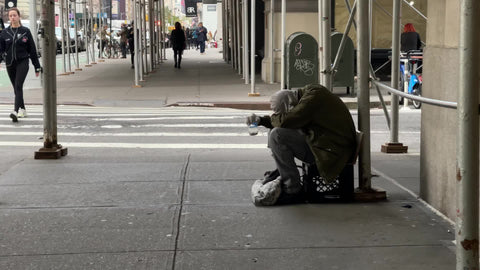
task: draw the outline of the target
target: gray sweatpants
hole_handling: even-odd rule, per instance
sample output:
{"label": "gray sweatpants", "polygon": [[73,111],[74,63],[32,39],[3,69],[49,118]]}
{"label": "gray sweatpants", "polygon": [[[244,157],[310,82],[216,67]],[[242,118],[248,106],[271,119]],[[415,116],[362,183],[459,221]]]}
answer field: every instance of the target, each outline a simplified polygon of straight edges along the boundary
{"label": "gray sweatpants", "polygon": [[314,163],[314,157],[306,141],[306,137],[299,129],[274,128],[269,132],[268,143],[268,147],[270,148],[281,177],[282,189],[286,194],[294,194],[301,191],[300,176],[297,166],[295,162],[295,158],[307,163]]}

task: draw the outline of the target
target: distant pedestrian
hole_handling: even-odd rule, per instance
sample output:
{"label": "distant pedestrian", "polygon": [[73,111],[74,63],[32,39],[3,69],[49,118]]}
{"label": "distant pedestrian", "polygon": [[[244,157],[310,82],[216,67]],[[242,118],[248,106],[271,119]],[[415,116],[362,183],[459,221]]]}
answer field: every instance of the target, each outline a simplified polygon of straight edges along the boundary
{"label": "distant pedestrian", "polygon": [[198,38],[198,33],[196,29],[192,31],[192,38],[194,45],[195,49],[197,50],[199,49]]}
{"label": "distant pedestrian", "polygon": [[174,60],[175,64],[174,67],[180,69],[181,67],[181,63],[183,51],[185,49],[186,45],[186,38],[185,33],[182,29],[180,22],[176,22],[175,25],[175,29],[171,32],[170,36],[171,38],[172,46],[174,53]]}
{"label": "distant pedestrian", "polygon": [[128,43],[131,56],[131,67],[133,70],[134,66],[134,56],[135,52],[134,35],[135,30],[134,23],[132,20],[131,27],[128,28],[127,35]]}
{"label": "distant pedestrian", "polygon": [[30,58],[35,69],[35,73],[37,78],[42,70],[39,62],[34,40],[30,31],[28,28],[21,25],[20,11],[15,7],[8,9],[8,17],[11,25],[0,33],[0,62],[5,61],[8,75],[14,89],[15,96],[14,111],[9,115],[13,122],[17,122],[18,118],[27,117],[23,94],[23,85],[29,69],[29,58]]}
{"label": "distant pedestrian", "polygon": [[111,34],[107,32],[108,26],[106,25],[104,25],[103,30],[101,32],[101,46],[100,57],[102,57],[103,56],[104,48],[108,43],[108,39],[107,36],[111,36]]}
{"label": "distant pedestrian", "polygon": [[420,35],[416,32],[414,26],[410,23],[406,23],[404,27],[404,31],[401,35],[401,49],[399,49],[403,52],[407,52],[413,50],[420,50],[422,44],[421,43]]}
{"label": "distant pedestrian", "polygon": [[200,48],[200,53],[203,54],[205,53],[205,42],[207,39],[207,34],[208,32],[206,28],[204,27],[202,22],[200,22],[196,31],[197,33],[197,40],[199,44]]}
{"label": "distant pedestrian", "polygon": [[122,54],[122,58],[126,58],[127,50],[127,45],[128,37],[127,39],[128,31],[128,30],[125,24],[122,24],[121,27],[121,31],[116,35],[120,36],[120,46]]}

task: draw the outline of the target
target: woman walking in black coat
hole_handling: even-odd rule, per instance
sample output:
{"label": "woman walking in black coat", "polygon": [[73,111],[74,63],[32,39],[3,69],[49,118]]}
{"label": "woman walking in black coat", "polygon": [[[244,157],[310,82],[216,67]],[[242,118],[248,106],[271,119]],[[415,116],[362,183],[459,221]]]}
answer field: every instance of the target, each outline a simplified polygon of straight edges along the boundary
{"label": "woman walking in black coat", "polygon": [[[185,49],[186,41],[185,33],[182,29],[180,22],[176,22],[175,25],[175,29],[171,31],[171,36],[172,46],[174,53],[175,68],[181,68],[181,62],[183,50]],[[178,59],[177,61],[177,57],[178,55]]]}
{"label": "woman walking in black coat", "polygon": [[17,122],[19,118],[26,117],[26,113],[23,95],[23,85],[29,69],[29,58],[30,58],[35,69],[36,76],[38,77],[41,71],[41,67],[38,58],[36,49],[32,35],[29,29],[21,25],[20,16],[20,11],[14,7],[8,10],[8,17],[11,25],[0,33],[0,62],[5,61],[8,75],[14,89],[15,97],[14,111],[9,115],[13,122]]}

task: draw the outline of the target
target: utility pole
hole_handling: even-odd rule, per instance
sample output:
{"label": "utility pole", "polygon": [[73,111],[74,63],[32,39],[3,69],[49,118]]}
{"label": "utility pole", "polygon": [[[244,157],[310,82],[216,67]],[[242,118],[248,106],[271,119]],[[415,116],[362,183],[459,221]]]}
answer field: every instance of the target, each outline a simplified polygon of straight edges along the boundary
{"label": "utility pole", "polygon": [[34,159],[57,159],[68,154],[68,149],[61,146],[57,140],[57,129],[56,90],[56,45],[55,28],[54,1],[48,0],[42,0],[41,12],[42,16],[42,41],[43,55],[42,59],[43,71],[41,76],[43,76],[43,92],[44,90],[43,100],[44,120],[43,118],[44,132],[43,138],[44,140],[43,147],[34,153]]}

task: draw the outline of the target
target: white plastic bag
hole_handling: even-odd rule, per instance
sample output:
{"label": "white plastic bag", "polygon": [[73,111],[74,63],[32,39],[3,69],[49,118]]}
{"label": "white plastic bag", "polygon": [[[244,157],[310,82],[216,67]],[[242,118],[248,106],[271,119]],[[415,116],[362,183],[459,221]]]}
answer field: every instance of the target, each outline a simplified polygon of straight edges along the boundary
{"label": "white plastic bag", "polygon": [[252,198],[252,202],[257,206],[270,206],[275,204],[280,195],[281,191],[280,178],[278,178],[265,184],[261,184],[263,180],[256,180],[252,186],[251,193]]}

